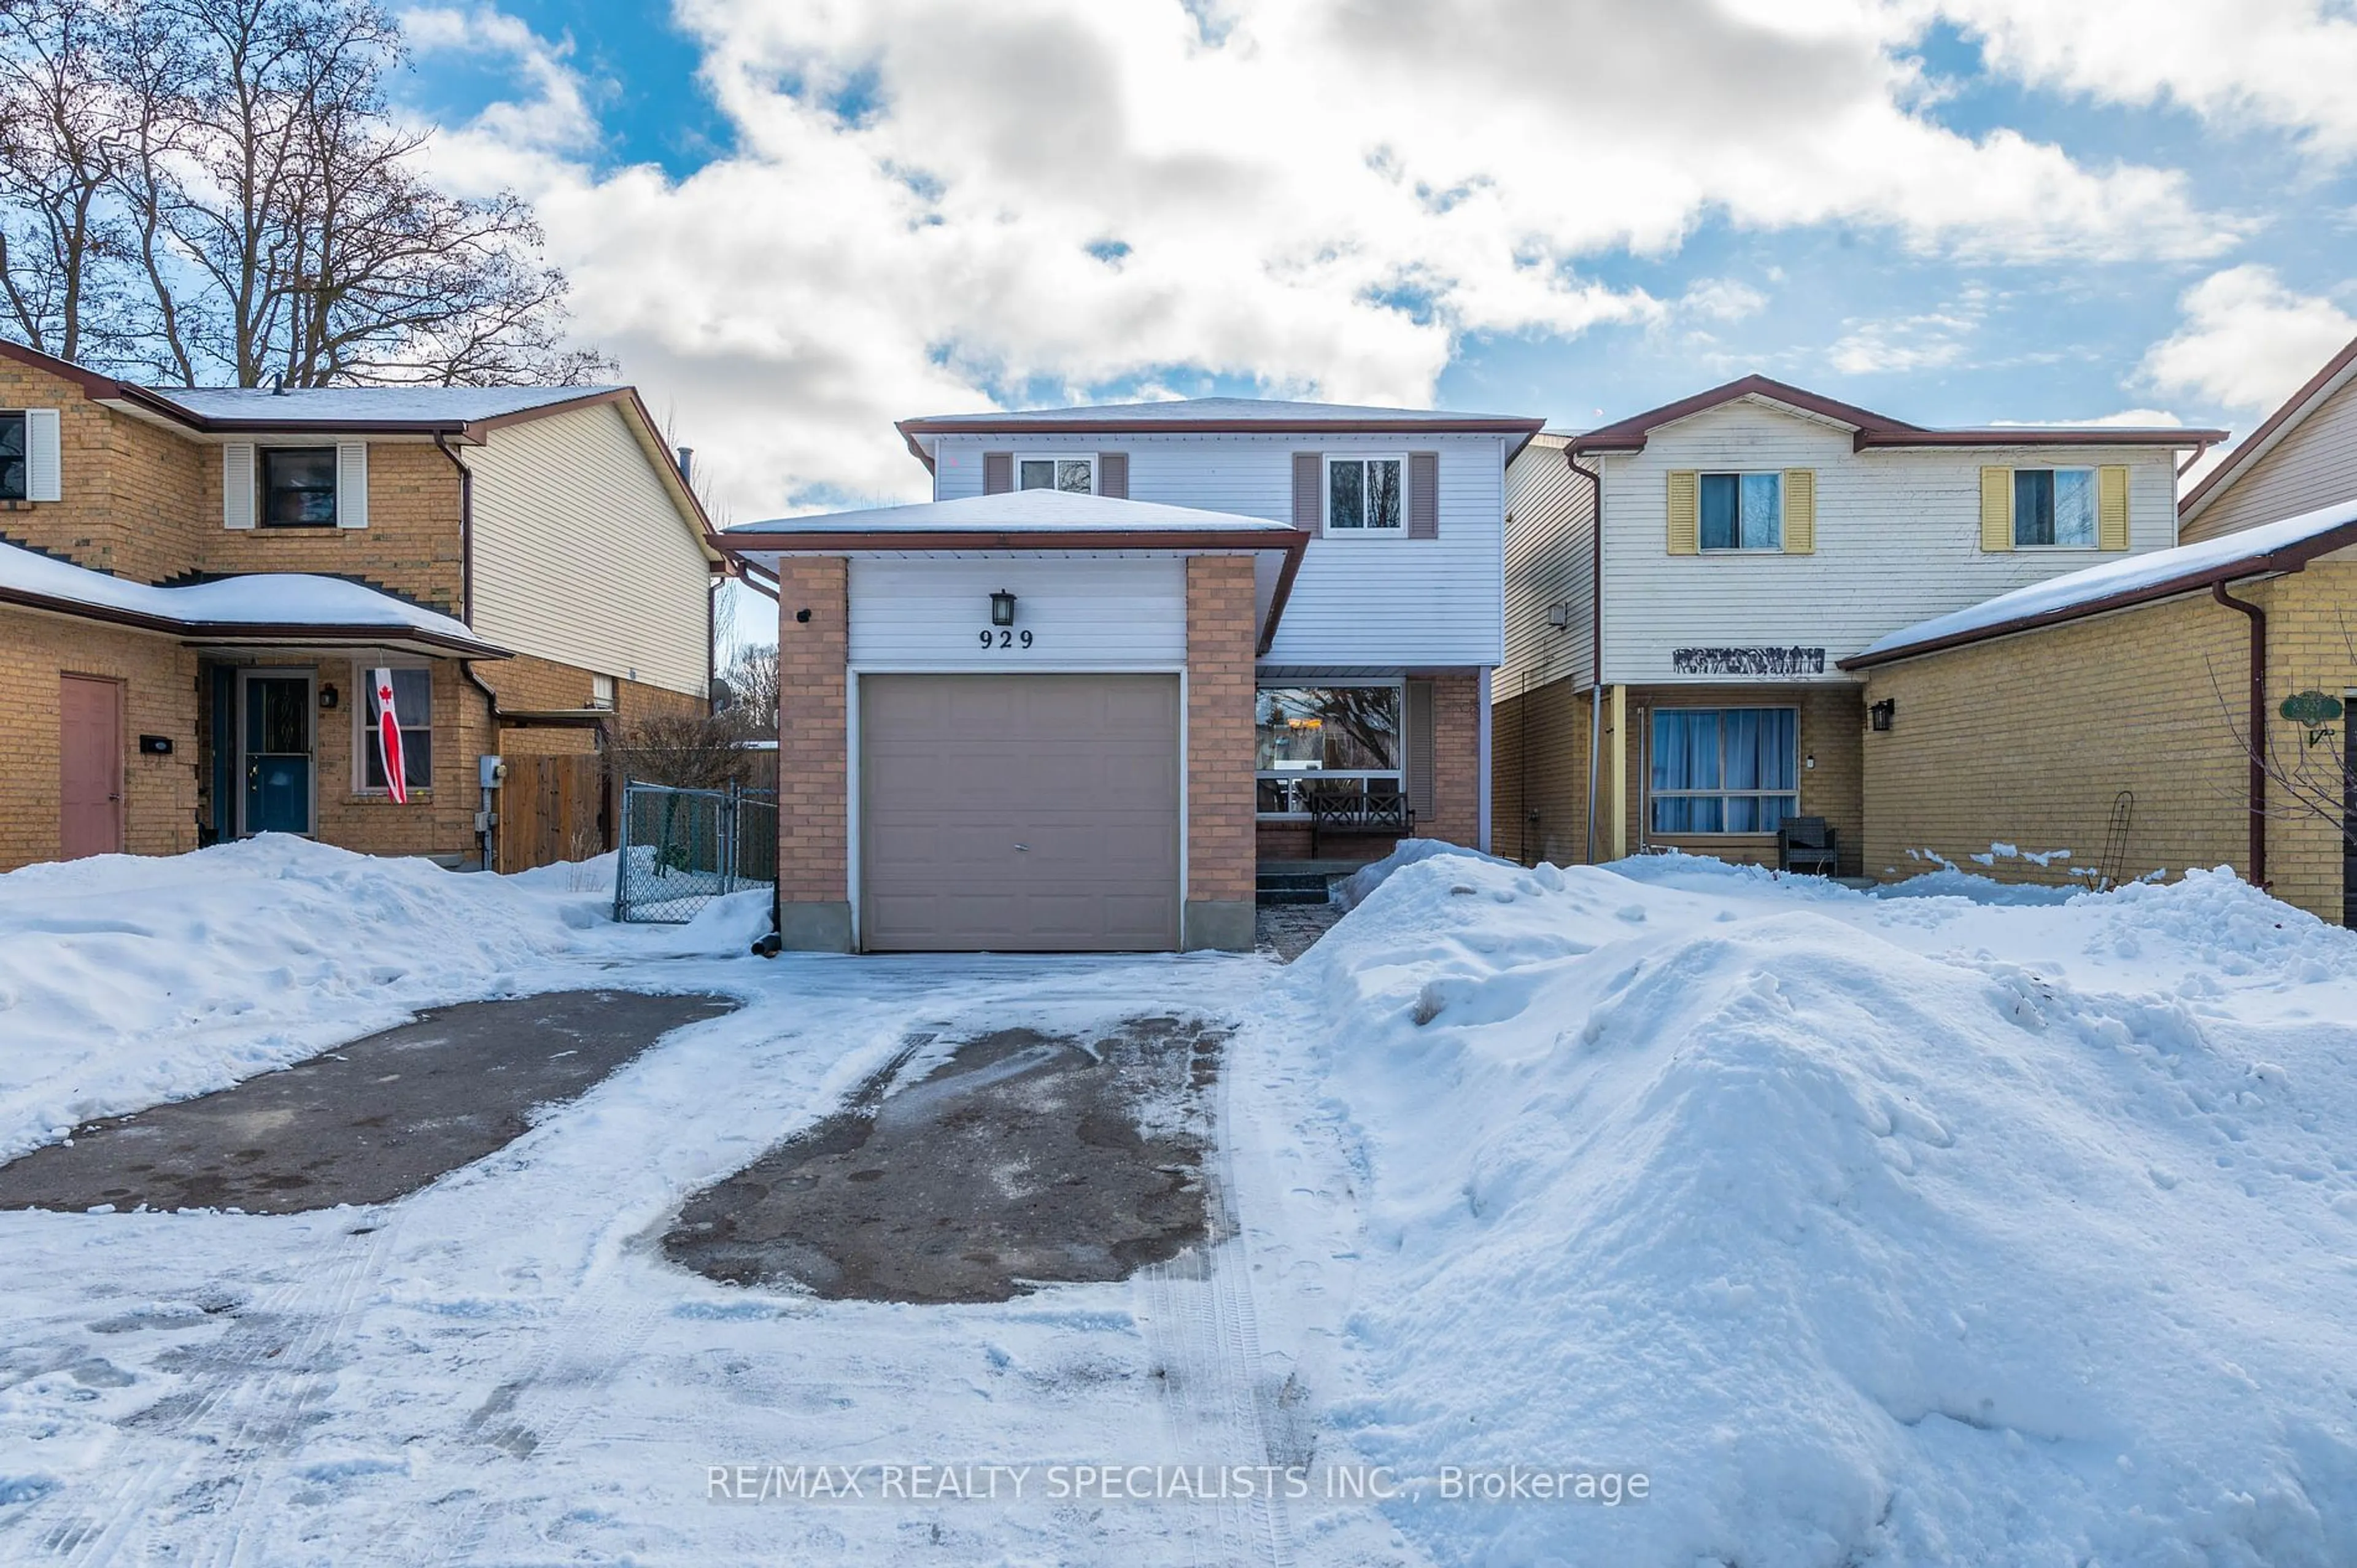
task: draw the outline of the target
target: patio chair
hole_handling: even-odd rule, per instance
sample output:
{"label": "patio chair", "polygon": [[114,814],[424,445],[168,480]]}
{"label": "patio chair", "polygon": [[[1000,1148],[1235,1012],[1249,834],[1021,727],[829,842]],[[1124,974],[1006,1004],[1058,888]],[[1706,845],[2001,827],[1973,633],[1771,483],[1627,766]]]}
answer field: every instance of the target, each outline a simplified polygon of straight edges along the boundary
{"label": "patio chair", "polygon": [[1838,874],[1837,833],[1822,816],[1798,816],[1784,819],[1778,829],[1779,870],[1826,875]]}

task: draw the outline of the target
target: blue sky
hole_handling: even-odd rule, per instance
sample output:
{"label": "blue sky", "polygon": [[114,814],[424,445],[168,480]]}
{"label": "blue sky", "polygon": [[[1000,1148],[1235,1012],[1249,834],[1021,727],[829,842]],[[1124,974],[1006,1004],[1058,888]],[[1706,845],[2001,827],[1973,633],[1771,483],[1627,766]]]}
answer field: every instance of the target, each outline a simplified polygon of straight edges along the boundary
{"label": "blue sky", "polygon": [[818,5],[700,0],[671,13],[588,0],[506,0],[502,6],[412,10],[411,108],[447,128],[434,156],[454,183],[522,190],[576,282],[576,330],[610,350],[703,456],[738,518],[914,493],[923,481],[888,426],[892,417],[985,405],[1252,392],[1536,413],[1567,427],[1603,422],[1755,369],[1925,424],[2147,417],[2245,428],[2353,332],[2351,241],[2357,31],[2341,8],[2298,3],[1789,0],[1465,0],[1446,8],[1398,0],[1010,0],[987,7],[900,0]]}

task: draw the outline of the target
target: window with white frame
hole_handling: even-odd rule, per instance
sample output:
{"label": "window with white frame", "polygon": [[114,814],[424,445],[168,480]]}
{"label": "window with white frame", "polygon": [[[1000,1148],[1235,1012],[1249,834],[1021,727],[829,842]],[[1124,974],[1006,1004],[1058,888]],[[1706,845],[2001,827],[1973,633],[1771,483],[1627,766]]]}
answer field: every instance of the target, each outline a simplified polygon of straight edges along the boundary
{"label": "window with white frame", "polygon": [[1025,490],[1048,489],[1083,494],[1093,493],[1096,487],[1095,460],[1092,455],[1019,456],[1016,461],[1017,489]]}
{"label": "window with white frame", "polygon": [[1400,456],[1327,456],[1324,527],[1329,535],[1353,536],[1405,533],[1405,511],[1404,483],[1405,458]]}
{"label": "window with white frame", "polygon": [[2014,542],[2016,548],[2060,547],[2093,549],[2098,543],[2097,487],[2095,470],[2091,467],[2069,468],[2018,468],[2014,470]]}
{"label": "window with white frame", "polygon": [[1789,707],[1659,708],[1652,710],[1650,733],[1649,818],[1652,832],[1663,834],[1770,833],[1798,811],[1798,709]]}
{"label": "window with white frame", "polygon": [[1256,693],[1255,764],[1258,813],[1264,816],[1305,816],[1313,796],[1362,798],[1369,794],[1398,794],[1403,779],[1403,687],[1397,682],[1262,686]]}
{"label": "window with white frame", "polygon": [[[432,711],[432,674],[429,666],[395,666],[390,670],[394,695],[394,711],[402,742],[404,776],[408,790],[431,789],[433,754]],[[387,780],[376,732],[380,709],[371,677],[371,665],[361,664],[354,670],[354,688],[363,693],[363,700],[355,705],[355,763],[353,774],[359,794],[386,794]]]}
{"label": "window with white frame", "polygon": [[1782,478],[1780,472],[1705,473],[1699,476],[1699,548],[1704,551],[1781,551],[1782,547]]}
{"label": "window with white frame", "polygon": [[616,707],[616,679],[609,674],[592,674],[592,690],[589,706],[595,709],[612,710]]}

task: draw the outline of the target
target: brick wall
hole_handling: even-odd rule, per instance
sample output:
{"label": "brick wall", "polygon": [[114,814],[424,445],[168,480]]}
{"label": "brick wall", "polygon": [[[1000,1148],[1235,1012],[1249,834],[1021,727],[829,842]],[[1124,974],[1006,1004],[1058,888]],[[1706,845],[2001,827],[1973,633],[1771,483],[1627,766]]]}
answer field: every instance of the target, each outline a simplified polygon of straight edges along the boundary
{"label": "brick wall", "polygon": [[[59,852],[60,760],[60,676],[68,672],[123,682],[124,847],[134,854],[173,854],[195,848],[199,742],[194,723],[196,657],[172,639],[26,612],[0,610],[0,871],[57,857]],[[137,738],[142,733],[166,735],[176,742],[172,757],[139,755]]]}
{"label": "brick wall", "polygon": [[1799,707],[1799,748],[1804,760],[1799,779],[1801,814],[1824,817],[1837,833],[1842,875],[1859,875],[1864,859],[1865,788],[1861,738],[1866,720],[1861,686],[1844,682],[1791,685],[1688,685],[1631,688],[1628,694],[1627,779],[1627,842],[1632,854],[1642,844],[1674,848],[1738,864],[1774,865],[1777,861],[1776,835],[1680,835],[1646,832],[1647,747],[1652,707]]}
{"label": "brick wall", "polygon": [[368,581],[446,613],[458,615],[463,601],[463,542],[460,526],[460,491],[457,469],[430,444],[375,442],[369,445],[368,525],[365,529],[288,528],[224,529],[221,524],[221,446],[196,447],[201,466],[201,554],[191,565],[210,573],[299,572],[347,576]]}
{"label": "brick wall", "polygon": [[1249,901],[1254,897],[1255,862],[1254,802],[1254,564],[1250,556],[1188,556],[1187,563],[1188,726],[1188,899],[1191,901]]}
{"label": "brick wall", "polygon": [[152,583],[188,571],[197,559],[200,455],[197,446],[154,425],[123,416],[86,398],[80,384],[12,360],[0,360],[0,408],[53,407],[60,411],[61,501],[8,503],[0,512],[0,537],[66,556],[85,566]]}
{"label": "brick wall", "polygon": [[[781,720],[780,738],[779,891],[781,903],[841,903],[848,899],[846,665],[848,644],[848,562],[839,557],[781,559],[779,650]],[[812,613],[808,623],[794,618],[805,607]]]}
{"label": "brick wall", "polygon": [[1434,743],[1432,813],[1415,823],[1415,836],[1438,839],[1467,847],[1478,847],[1480,800],[1479,673],[1474,670],[1419,672],[1418,678],[1429,678],[1432,687]]}
{"label": "brick wall", "polygon": [[1572,681],[1563,680],[1535,686],[1495,705],[1492,722],[1492,849],[1502,856],[1533,865],[1544,861],[1560,865],[1584,862],[1587,845],[1587,758],[1590,742],[1589,693]]}
{"label": "brick wall", "polygon": [[339,707],[317,713],[316,733],[317,835],[321,841],[363,854],[475,856],[479,848],[472,820],[481,802],[477,757],[489,746],[484,699],[467,683],[457,660],[443,660],[432,662],[432,785],[411,790],[407,803],[395,805],[386,794],[361,792],[358,762],[362,695],[352,661],[321,661],[317,679],[339,687]]}
{"label": "brick wall", "polygon": [[[1864,736],[1867,874],[1898,878],[1930,868],[1908,851],[1927,851],[1999,879],[2083,885],[2103,857],[2117,795],[2132,793],[2121,875],[2228,865],[2247,875],[2247,755],[2243,747],[2249,636],[2246,618],[2205,597],[2190,597],[1932,655],[1869,671],[1867,700],[1896,702],[1893,729]],[[2335,763],[2274,712],[2287,694],[2312,687],[2337,695],[2357,686],[2356,631],[2357,567],[2330,564],[2233,591],[2269,612],[2268,741],[2285,761],[2320,772],[2327,797]],[[2341,912],[2341,841],[2336,822],[2299,810],[2272,784],[2276,814],[2266,823],[2270,881],[2278,897],[2337,923]],[[2001,842],[2028,852],[2071,851],[2044,867],[2010,858],[1982,867],[1970,859]]]}

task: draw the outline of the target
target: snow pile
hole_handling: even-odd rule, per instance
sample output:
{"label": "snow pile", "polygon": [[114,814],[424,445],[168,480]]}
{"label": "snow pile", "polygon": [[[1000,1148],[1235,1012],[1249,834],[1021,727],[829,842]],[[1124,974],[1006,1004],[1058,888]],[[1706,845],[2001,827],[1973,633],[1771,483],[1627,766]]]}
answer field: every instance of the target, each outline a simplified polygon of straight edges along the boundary
{"label": "snow pile", "polygon": [[1347,1393],[1333,1413],[1360,1456],[1418,1477],[1455,1466],[1644,1473],[1651,1495],[1619,1506],[1408,1499],[1393,1519],[1437,1561],[1817,1563],[1931,1562],[2302,1563],[2357,1561],[2357,1322],[2347,1307],[2357,1248],[2357,940],[2219,875],[2023,907],[1936,896],[1889,900],[1696,863],[1534,872],[1448,856],[1399,869],[1277,988],[1278,1027],[1311,1047],[1312,1099],[1343,1120],[1362,1215]]}
{"label": "snow pile", "polygon": [[1362,867],[1332,886],[1332,901],[1346,910],[1357,908],[1394,873],[1404,866],[1419,864],[1437,856],[1462,856],[1497,865],[1510,865],[1515,864],[1444,841],[1423,838],[1402,839],[1389,854]]}
{"label": "snow pile", "polygon": [[769,895],[758,891],[715,902],[689,927],[619,927],[610,920],[611,866],[554,866],[511,877],[449,873],[423,859],[375,858],[274,834],[172,858],[114,856],[38,865],[0,875],[0,1158],[12,1157],[81,1121],[209,1091],[405,1018],[421,1007],[568,983],[550,964],[605,958],[742,954],[769,924]]}

